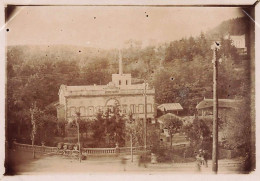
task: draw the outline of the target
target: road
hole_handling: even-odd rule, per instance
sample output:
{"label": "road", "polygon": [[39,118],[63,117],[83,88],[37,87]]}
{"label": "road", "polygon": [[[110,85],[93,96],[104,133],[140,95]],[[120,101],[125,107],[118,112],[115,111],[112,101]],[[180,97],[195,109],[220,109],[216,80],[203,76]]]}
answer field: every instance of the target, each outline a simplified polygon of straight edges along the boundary
{"label": "road", "polygon": [[[13,168],[16,174],[24,174],[28,175],[41,174],[49,173],[47,174],[68,173],[116,173],[114,172],[120,173],[124,172],[129,173],[147,173],[151,174],[160,173],[196,173],[211,174],[211,160],[209,160],[208,167],[202,166],[199,172],[197,168],[195,162],[183,163],[161,163],[153,164],[149,163],[145,166],[143,165],[139,166],[137,156],[135,156],[133,162],[131,162],[130,155],[122,157],[101,157],[91,158],[84,160],[80,163],[76,158],[68,158],[64,156],[56,155],[40,155],[36,160],[30,159],[31,160],[26,159],[26,161],[13,162]],[[238,171],[241,170],[242,162],[238,159],[234,159],[230,160],[219,160],[219,173],[242,173]],[[30,156],[31,158],[31,153],[25,153],[22,157],[24,158]],[[123,157],[125,161],[122,161]],[[18,157],[21,158],[21,156]]]}

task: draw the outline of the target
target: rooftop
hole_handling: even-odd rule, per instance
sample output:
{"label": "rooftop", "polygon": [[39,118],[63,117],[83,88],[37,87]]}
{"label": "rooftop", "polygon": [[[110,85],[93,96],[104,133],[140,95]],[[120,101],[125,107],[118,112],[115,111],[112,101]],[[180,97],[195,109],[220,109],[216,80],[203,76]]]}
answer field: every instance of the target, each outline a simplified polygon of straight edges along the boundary
{"label": "rooftop", "polygon": [[168,113],[166,114],[165,114],[158,118],[158,122],[162,124],[167,120],[172,119],[177,119],[182,120],[184,119],[172,113]]}
{"label": "rooftop", "polygon": [[183,110],[183,107],[179,104],[181,103],[165,103],[160,105],[157,107],[157,108],[162,111],[179,111]]}
{"label": "rooftop", "polygon": [[[61,85],[60,91],[63,91],[64,95],[67,96],[87,96],[94,95],[92,96],[99,95],[103,95],[125,94],[144,94],[145,84],[137,84],[125,85],[117,86],[112,83],[109,84],[105,85],[101,85],[75,86],[71,86]],[[155,90],[147,86],[147,91],[146,89],[147,94],[154,94]]]}
{"label": "rooftop", "polygon": [[[218,107],[227,108],[236,108],[240,106],[238,105],[240,105],[242,101],[241,100],[229,99],[218,99]],[[205,99],[201,101],[196,107],[196,109],[203,109],[213,107],[213,99]]]}

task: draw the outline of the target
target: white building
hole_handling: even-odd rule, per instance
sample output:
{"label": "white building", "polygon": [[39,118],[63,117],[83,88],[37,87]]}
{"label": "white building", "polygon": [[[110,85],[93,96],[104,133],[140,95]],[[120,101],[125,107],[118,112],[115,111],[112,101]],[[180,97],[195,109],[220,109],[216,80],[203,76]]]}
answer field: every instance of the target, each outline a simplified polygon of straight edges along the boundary
{"label": "white building", "polygon": [[233,45],[239,50],[239,53],[243,54],[244,52],[244,55],[247,51],[246,42],[246,38],[245,34],[243,35],[228,35],[224,38],[226,39],[230,39],[231,40]]}
{"label": "white building", "polygon": [[131,79],[131,74],[123,74],[122,60],[121,53],[119,56],[119,74],[112,74],[112,81],[106,85],[95,85],[77,86],[73,86],[61,85],[59,92],[59,103],[57,106],[57,113],[58,119],[63,118],[68,121],[75,119],[76,112],[80,112],[80,117],[90,119],[94,118],[96,114],[100,111],[104,111],[110,108],[116,104],[120,106],[122,113],[127,114],[133,113],[133,119],[138,119],[143,120],[145,117],[145,95],[146,93],[147,100],[146,104],[147,110],[147,118],[148,122],[152,122],[154,119],[154,115],[156,110],[155,105],[155,90],[151,88],[146,84],[146,89],[144,84],[132,84]]}

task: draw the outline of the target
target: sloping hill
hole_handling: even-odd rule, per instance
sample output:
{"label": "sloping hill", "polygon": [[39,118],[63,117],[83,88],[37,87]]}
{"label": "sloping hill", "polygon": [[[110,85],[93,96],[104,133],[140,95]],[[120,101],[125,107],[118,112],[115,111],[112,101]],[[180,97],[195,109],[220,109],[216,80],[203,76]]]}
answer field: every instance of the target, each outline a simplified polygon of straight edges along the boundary
{"label": "sloping hill", "polygon": [[247,34],[249,31],[249,23],[250,19],[247,17],[240,17],[238,18],[237,18],[229,20],[223,22],[219,25],[217,26],[213,29],[207,32],[207,35],[213,35],[217,34],[221,36],[223,36],[227,34],[234,35],[240,35]]}

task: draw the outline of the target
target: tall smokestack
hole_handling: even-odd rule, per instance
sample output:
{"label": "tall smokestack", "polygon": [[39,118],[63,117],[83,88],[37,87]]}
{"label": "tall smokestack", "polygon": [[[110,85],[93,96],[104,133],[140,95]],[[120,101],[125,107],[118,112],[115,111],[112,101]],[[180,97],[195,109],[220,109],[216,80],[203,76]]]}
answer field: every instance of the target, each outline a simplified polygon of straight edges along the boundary
{"label": "tall smokestack", "polygon": [[123,73],[122,60],[121,50],[119,50],[119,74],[122,75]]}

